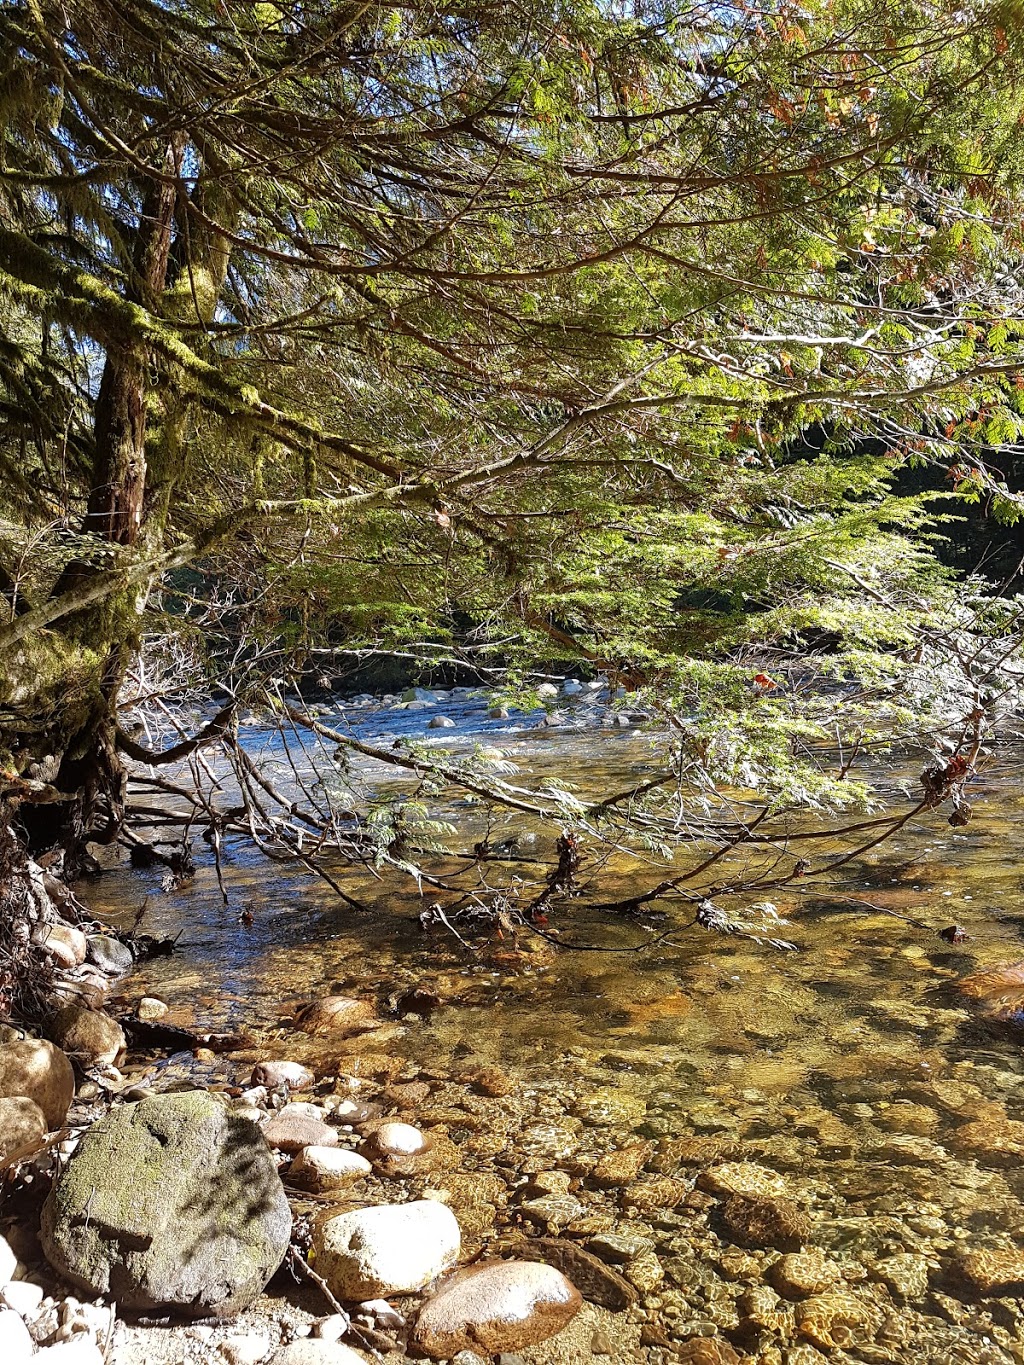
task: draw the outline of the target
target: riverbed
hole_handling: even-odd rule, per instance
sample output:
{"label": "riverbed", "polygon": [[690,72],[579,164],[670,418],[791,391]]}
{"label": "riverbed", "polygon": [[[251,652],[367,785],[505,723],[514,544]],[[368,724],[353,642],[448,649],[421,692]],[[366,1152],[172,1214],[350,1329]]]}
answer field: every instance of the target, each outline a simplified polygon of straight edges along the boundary
{"label": "riverbed", "polygon": [[[289,1019],[296,1003],[339,991],[373,1000],[387,1023],[381,1039],[348,1049],[343,1070],[382,1084],[380,1055],[399,1060],[384,1081],[432,1087],[413,1117],[440,1122],[464,1154],[464,1174],[497,1170],[508,1190],[477,1230],[481,1247],[515,1230],[568,1237],[583,1246],[610,1233],[649,1259],[642,1297],[651,1330],[629,1359],[668,1359],[687,1341],[720,1341],[763,1365],[813,1365],[816,1361],[1024,1362],[1021,1283],[966,1290],[958,1268],[965,1252],[991,1251],[1024,1263],[1021,1204],[1024,1194],[1024,1060],[1018,1040],[978,1022],[954,988],[961,976],[1023,956],[1020,854],[1024,819],[1017,750],[1001,750],[976,786],[974,822],[954,831],[940,817],[911,825],[827,885],[774,897],[794,952],[684,926],[666,937],[580,909],[559,923],[578,949],[566,952],[527,932],[464,943],[441,928],[424,933],[418,918],[428,898],[411,886],[361,875],[346,883],[369,910],[351,911],[322,882],[238,847],[224,861],[230,903],[224,907],[206,848],[197,840],[197,876],[178,890],[160,890],[160,874],[117,867],[81,890],[97,917],[128,927],[145,900],[144,931],[179,938],[174,955],[143,964],[127,983],[127,1001],[154,994],[171,1006],[168,1020],[205,1029],[246,1029],[264,1050],[337,1072],[339,1045],[295,1031]],[[425,732],[430,707],[412,712],[370,702],[324,718],[382,742],[404,732],[444,746],[495,744],[524,768],[548,767],[579,779],[639,771],[654,761],[655,741],[638,726],[613,729],[579,705],[564,725],[546,726],[543,712],[490,721],[483,702],[468,695],[446,698],[440,708],[458,721],[454,730]],[[776,1178],[786,1206],[807,1223],[795,1239],[830,1267],[814,1294],[780,1286],[784,1237],[767,1246],[726,1221],[708,1167],[744,1162]],[[482,1067],[507,1076],[512,1098],[485,1104],[461,1132],[453,1118],[459,1077]],[[632,1184],[601,1186],[589,1178],[602,1155],[646,1142],[651,1156]],[[527,1178],[550,1169],[565,1173],[570,1189],[529,1213]],[[398,1017],[394,1003],[414,987],[437,997],[437,1008]],[[452,804],[444,815],[475,837],[477,810]],[[198,1079],[230,1078],[230,1061],[191,1063]],[[952,945],[939,932],[956,923],[967,937]],[[649,1206],[656,1180],[672,1181]],[[273,742],[253,727],[252,747]]]}

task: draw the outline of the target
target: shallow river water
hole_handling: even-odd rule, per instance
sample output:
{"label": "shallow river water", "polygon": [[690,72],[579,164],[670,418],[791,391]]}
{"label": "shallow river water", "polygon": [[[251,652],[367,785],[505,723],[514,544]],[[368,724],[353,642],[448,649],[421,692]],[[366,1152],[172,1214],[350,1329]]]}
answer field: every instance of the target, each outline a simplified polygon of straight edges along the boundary
{"label": "shallow river water", "polygon": [[[434,1087],[416,1120],[443,1122],[460,1151],[464,1178],[497,1169],[508,1187],[475,1229],[482,1242],[515,1228],[568,1236],[583,1246],[618,1236],[611,1253],[642,1293],[649,1326],[632,1350],[641,1361],[703,1338],[712,1354],[684,1356],[709,1365],[746,1358],[768,1365],[812,1365],[818,1361],[1024,1362],[1024,1061],[1019,1040],[980,1023],[954,990],[959,977],[1024,956],[1021,850],[1024,822],[1019,753],[1005,750],[979,782],[973,823],[954,832],[941,819],[910,826],[828,887],[776,900],[798,951],[786,952],[692,928],[641,951],[556,952],[542,941],[509,936],[469,951],[445,933],[423,933],[415,919],[425,902],[409,887],[363,879],[356,888],[372,909],[357,915],[311,878],[236,850],[226,867],[232,904],[225,910],[208,863],[185,888],[163,893],[157,875],[116,869],[85,889],[96,915],[124,926],[148,896],[143,930],[181,937],[175,955],[143,965],[128,983],[128,1000],[155,993],[171,1006],[169,1020],[205,1028],[246,1028],[267,1051],[335,1071],[381,1079],[381,1054],[402,1061],[385,1079]],[[628,772],[650,761],[650,739],[637,733],[546,733],[504,722],[485,726],[467,702],[459,724],[524,763]],[[295,1032],[285,1020],[297,1002],[342,989],[386,1005],[412,985],[434,989],[443,1004],[426,1018],[406,1017],[351,1048]],[[574,940],[627,951],[651,936],[636,925],[611,926],[580,911],[571,924]],[[510,1085],[510,1096],[458,1109],[455,1086],[467,1068],[498,1068]],[[627,1148],[647,1157],[630,1179],[594,1181],[600,1157]],[[423,725],[422,715],[375,713],[358,719],[367,734]],[[754,1216],[744,1193],[775,1201],[772,1227],[745,1226]],[[968,932],[965,943],[951,946],[938,931],[957,922]],[[806,1265],[780,1260],[800,1246]]]}

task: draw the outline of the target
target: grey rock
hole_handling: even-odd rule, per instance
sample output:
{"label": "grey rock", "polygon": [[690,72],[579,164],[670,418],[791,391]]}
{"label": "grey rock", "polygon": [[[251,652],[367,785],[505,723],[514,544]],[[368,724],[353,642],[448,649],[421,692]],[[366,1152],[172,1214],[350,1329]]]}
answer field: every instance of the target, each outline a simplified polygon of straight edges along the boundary
{"label": "grey rock", "polygon": [[160,1095],[117,1109],[87,1131],[43,1207],[40,1241],[52,1266],[91,1295],[107,1295],[129,1310],[168,1309],[198,1316],[226,1316],[241,1310],[259,1294],[282,1261],[290,1239],[291,1217],[283,1187],[259,1127],[203,1091]]}
{"label": "grey rock", "polygon": [[87,941],[87,959],[111,975],[122,976],[131,971],[134,964],[134,958],[130,949],[117,939],[104,935],[91,935]]}
{"label": "grey rock", "polygon": [[431,718],[426,727],[432,729],[449,728],[456,728],[456,722],[450,718],[442,715],[438,715]]}

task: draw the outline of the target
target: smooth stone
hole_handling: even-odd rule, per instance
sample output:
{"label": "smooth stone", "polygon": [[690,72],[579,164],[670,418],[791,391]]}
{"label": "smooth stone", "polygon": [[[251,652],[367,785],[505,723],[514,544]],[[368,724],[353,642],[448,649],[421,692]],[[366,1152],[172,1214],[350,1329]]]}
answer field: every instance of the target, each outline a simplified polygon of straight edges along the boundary
{"label": "smooth stone", "polygon": [[307,1147],[337,1147],[339,1139],[337,1130],[324,1122],[321,1117],[313,1117],[317,1112],[312,1106],[287,1104],[262,1129],[267,1144],[289,1153],[297,1153]]}
{"label": "smooth stone", "polygon": [[0,1099],[0,1169],[34,1154],[44,1146],[47,1132],[46,1117],[35,1101],[25,1096]]}
{"label": "smooth stone", "polygon": [[294,1341],[275,1353],[267,1365],[367,1365],[367,1357],[340,1343],[313,1338]]}
{"label": "smooth stone", "polygon": [[336,1342],[348,1332],[351,1322],[349,1315],[345,1313],[335,1313],[319,1320],[312,1325],[312,1337],[329,1342]]}
{"label": "smooth stone", "polygon": [[0,1285],[6,1285],[15,1278],[19,1267],[19,1262],[17,1256],[6,1239],[0,1236]]}
{"label": "smooth stone", "polygon": [[50,1041],[38,1039],[26,1039],[22,1041],[4,1043],[0,1048],[0,1097],[7,1098],[26,1096],[37,1104],[45,1116],[48,1131],[59,1129],[63,1125],[75,1093],[74,1070],[68,1057]]}
{"label": "smooth stone", "polygon": [[400,1205],[380,1205],[343,1214],[320,1225],[315,1240],[317,1268],[338,1298],[356,1301],[419,1290],[457,1263],[462,1237],[456,1217],[447,1206],[427,1199]]}
{"label": "smooth stone", "polygon": [[261,1292],[284,1258],[291,1235],[291,1214],[280,1177],[258,1126],[232,1113],[226,1105],[204,1091],[165,1094],[116,1108],[86,1131],[43,1206],[40,1234],[44,1252],[56,1271],[91,1295],[109,1297],[128,1310],[166,1309],[198,1317],[229,1316],[247,1306]]}
{"label": "smooth stone", "polygon": [[373,1299],[358,1304],[358,1310],[372,1318],[379,1329],[386,1330],[401,1330],[406,1324],[406,1318],[385,1299]]}
{"label": "smooth stone", "polygon": [[19,1314],[11,1310],[0,1310],[0,1359],[7,1365],[20,1365],[31,1358],[35,1348],[35,1344]]}
{"label": "smooth stone", "polygon": [[312,1071],[298,1062],[285,1060],[269,1060],[257,1064],[252,1071],[250,1085],[254,1087],[264,1086],[270,1091],[284,1085],[290,1091],[296,1092],[308,1089],[315,1083],[315,1077]]}
{"label": "smooth stone", "polygon": [[438,715],[431,718],[426,727],[430,729],[452,728],[456,728],[456,722],[450,718],[442,715]]}
{"label": "smooth stone", "polygon": [[297,1027],[310,1034],[333,1034],[343,1037],[373,1029],[380,1023],[372,1005],[366,1001],[343,996],[328,996],[299,1007],[295,1012],[294,1020]]}
{"label": "smooth stone", "polygon": [[54,957],[59,965],[66,968],[73,968],[85,962],[88,948],[88,942],[85,934],[75,927],[61,923],[37,925],[32,932],[32,941]]}
{"label": "smooth stone", "polygon": [[289,1177],[320,1191],[343,1186],[372,1172],[372,1164],[359,1154],[345,1149],[320,1145],[306,1147],[301,1150],[289,1169]]}
{"label": "smooth stone", "polygon": [[52,1040],[67,1054],[80,1060],[83,1065],[112,1064],[126,1048],[126,1038],[119,1024],[106,1013],[72,1004],[64,1007],[51,1019],[47,1030]]}
{"label": "smooth stone", "polygon": [[535,690],[538,697],[544,699],[549,699],[557,697],[559,689],[553,684],[545,682],[540,684]]}
{"label": "smooth stone", "polygon": [[87,959],[111,975],[122,976],[132,971],[135,960],[130,948],[118,939],[105,935],[90,935],[87,942]]}
{"label": "smooth stone", "polygon": [[519,1258],[543,1261],[562,1272],[587,1300],[613,1311],[621,1311],[631,1306],[637,1299],[637,1291],[625,1277],[589,1251],[564,1238],[534,1238],[515,1248]]}
{"label": "smooth stone", "polygon": [[413,1125],[400,1122],[387,1122],[377,1127],[364,1143],[364,1147],[375,1155],[404,1157],[417,1155],[427,1150],[430,1144],[422,1132]]}
{"label": "smooth stone", "polygon": [[6,1307],[18,1313],[24,1318],[31,1318],[37,1315],[45,1294],[42,1287],[28,1281],[16,1281],[6,1285],[0,1293],[0,1298]]}
{"label": "smooth stone", "polygon": [[491,1354],[506,1350],[516,1351],[545,1341],[562,1330],[582,1307],[583,1300],[577,1289],[554,1267],[535,1261],[505,1261],[460,1272],[422,1305],[411,1339],[417,1349],[436,1359],[450,1358],[461,1350],[482,1350]]}
{"label": "smooth stone", "polygon": [[168,1005],[158,997],[145,996],[139,1002],[136,1012],[137,1018],[143,1022],[156,1022],[166,1016],[169,1011]]}
{"label": "smooth stone", "polygon": [[219,1343],[218,1348],[229,1365],[257,1365],[269,1354],[271,1347],[269,1339],[264,1336],[252,1334],[242,1334],[227,1337]]}
{"label": "smooth stone", "polygon": [[83,1334],[77,1334],[76,1338],[40,1349],[32,1359],[33,1365],[104,1365],[105,1357],[98,1345]]}

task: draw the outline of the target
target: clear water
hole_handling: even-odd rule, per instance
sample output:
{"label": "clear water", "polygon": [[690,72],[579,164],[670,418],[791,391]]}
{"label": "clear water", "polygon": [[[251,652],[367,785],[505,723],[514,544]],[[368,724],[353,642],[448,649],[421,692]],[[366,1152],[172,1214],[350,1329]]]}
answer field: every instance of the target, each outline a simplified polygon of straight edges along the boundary
{"label": "clear water", "polygon": [[[1017,752],[1004,753],[977,786],[975,821],[955,832],[938,817],[908,827],[830,886],[774,898],[800,951],[786,953],[690,927],[647,949],[651,934],[636,924],[613,924],[579,906],[559,922],[568,937],[595,950],[559,952],[526,933],[465,947],[441,931],[421,932],[416,918],[425,903],[411,887],[360,876],[344,883],[371,907],[357,915],[313,879],[236,849],[226,863],[232,904],[225,910],[208,864],[182,890],[160,892],[158,875],[117,869],[85,889],[97,915],[126,925],[148,894],[144,930],[181,937],[175,956],[147,964],[127,983],[128,998],[157,993],[181,1023],[255,1031],[268,1051],[327,1066],[339,1047],[293,1031],[284,1022],[295,1003],[340,988],[381,1003],[414,983],[435,988],[445,1004],[427,1021],[407,1021],[386,1046],[439,1075],[470,1061],[504,1068],[538,1113],[582,1113],[578,1142],[596,1152],[634,1138],[715,1138],[736,1145],[741,1157],[780,1173],[814,1221],[813,1245],[843,1268],[847,1289],[863,1307],[867,1323],[837,1330],[833,1360],[1024,1361],[1024,1324],[1014,1290],[979,1299],[948,1288],[950,1268],[965,1249],[1023,1253],[1024,1146],[1013,1148],[1024,1114],[1024,1062],[1019,1041],[978,1021],[955,991],[960,976],[1024,956],[1021,849],[1024,819]],[[658,1297],[680,1332],[703,1317],[745,1343],[752,1360],[811,1365],[830,1349],[788,1323],[772,1330],[743,1315],[742,1284],[722,1265],[736,1251],[700,1210],[645,1219],[667,1274]],[[486,726],[523,765],[586,774],[586,783],[652,762],[651,739],[635,733],[536,731],[515,719]],[[905,1255],[925,1258],[930,1287],[908,1300],[885,1279],[884,1265]],[[466,701],[438,708],[459,718],[459,732],[434,732],[442,745],[472,744],[481,738],[479,702]],[[585,1096],[610,1089],[630,1099],[629,1117],[591,1125]],[[423,734],[424,714],[382,713],[365,718],[366,732],[387,736],[403,725]],[[958,947],[943,941],[938,931],[957,922],[970,936]],[[451,807],[473,843],[475,811]],[[755,1256],[754,1284],[776,1253]],[[979,1121],[998,1134],[987,1142],[976,1137]]]}

